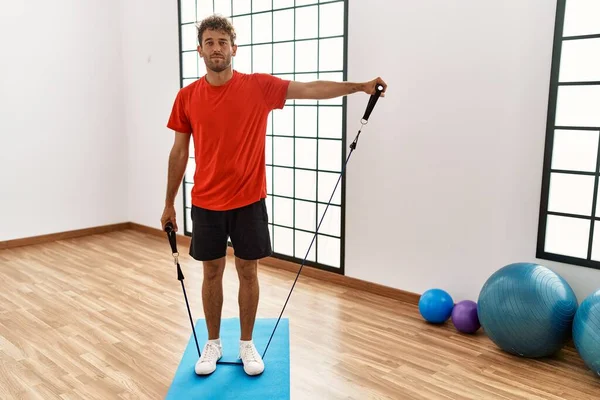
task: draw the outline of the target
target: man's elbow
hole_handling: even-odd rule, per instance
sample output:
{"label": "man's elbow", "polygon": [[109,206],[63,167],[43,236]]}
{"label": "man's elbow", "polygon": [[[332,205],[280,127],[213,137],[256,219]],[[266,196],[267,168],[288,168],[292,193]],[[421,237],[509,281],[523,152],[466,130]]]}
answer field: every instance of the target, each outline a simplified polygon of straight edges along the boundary
{"label": "man's elbow", "polygon": [[189,156],[189,149],[186,148],[176,147],[175,146],[171,149],[170,156],[173,160],[187,160]]}

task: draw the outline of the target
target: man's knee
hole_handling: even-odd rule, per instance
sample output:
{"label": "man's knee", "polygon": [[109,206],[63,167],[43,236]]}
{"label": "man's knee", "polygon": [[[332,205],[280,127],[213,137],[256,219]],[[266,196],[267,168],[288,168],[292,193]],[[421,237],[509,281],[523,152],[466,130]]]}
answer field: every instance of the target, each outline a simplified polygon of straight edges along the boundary
{"label": "man's knee", "polygon": [[255,260],[250,261],[237,258],[236,261],[236,267],[238,275],[241,280],[252,281],[257,279],[257,266],[258,262]]}
{"label": "man's knee", "polygon": [[218,280],[222,279],[225,265],[224,259],[216,259],[218,260],[205,261],[203,262],[204,270],[204,280]]}

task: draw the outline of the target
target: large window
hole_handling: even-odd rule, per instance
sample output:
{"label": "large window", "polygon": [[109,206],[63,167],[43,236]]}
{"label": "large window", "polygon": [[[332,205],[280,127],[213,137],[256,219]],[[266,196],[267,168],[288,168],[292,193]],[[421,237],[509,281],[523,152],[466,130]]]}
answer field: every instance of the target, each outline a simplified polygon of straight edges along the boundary
{"label": "large window", "polygon": [[600,148],[599,144],[600,126],[600,0],[559,0],[557,8],[545,155],[542,197],[538,238],[537,257],[600,269],[600,219],[599,184]]}
{"label": "large window", "polygon": [[[196,24],[214,12],[230,19],[236,29],[238,50],[233,60],[233,68],[244,73],[261,72],[296,81],[326,80],[339,81],[346,80],[346,25],[347,1],[286,0],[180,0],[181,74],[181,86],[188,85],[206,73],[205,65],[196,52],[197,41]],[[346,156],[345,123],[345,97],[324,101],[302,100],[288,101],[283,110],[275,110],[270,114],[266,138],[266,152],[268,197],[267,202],[270,219],[270,230],[275,257],[298,262],[304,258],[338,179]],[[344,208],[345,178],[337,189],[305,264],[341,273],[344,273]],[[194,160],[192,155],[184,181],[184,199],[186,212],[185,233],[189,235],[192,228],[190,214]]]}

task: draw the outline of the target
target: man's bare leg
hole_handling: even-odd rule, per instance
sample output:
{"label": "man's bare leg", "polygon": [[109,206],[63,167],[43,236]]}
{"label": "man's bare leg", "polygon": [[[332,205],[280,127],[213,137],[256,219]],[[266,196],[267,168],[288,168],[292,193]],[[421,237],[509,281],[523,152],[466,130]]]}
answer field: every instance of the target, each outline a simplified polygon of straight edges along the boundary
{"label": "man's bare leg", "polygon": [[222,355],[222,345],[220,341],[220,334],[221,316],[223,301],[223,291],[222,280],[226,262],[226,258],[224,257],[219,259],[203,262],[203,273],[202,296],[205,319],[208,332],[208,340],[203,349],[201,358],[197,362],[195,368],[196,374],[201,375],[207,375],[212,373],[216,368],[217,363]]}
{"label": "man's bare leg", "polygon": [[253,342],[252,337],[258,305],[259,297],[259,286],[257,274],[257,268],[258,262],[255,260],[249,261],[240,259],[236,257],[236,267],[239,279],[239,289],[238,298],[240,317],[240,326],[241,330],[240,341],[240,354],[244,367],[244,371],[249,375],[256,375],[261,374],[264,370],[264,363]]}
{"label": "man's bare leg", "polygon": [[239,285],[238,302],[239,306],[241,335],[240,340],[244,341],[248,341],[252,340],[252,335],[258,306],[259,296],[259,286],[257,274],[257,260],[248,261],[237,258],[235,260],[237,273],[239,278]]}
{"label": "man's bare leg", "polygon": [[203,262],[204,278],[202,288],[202,295],[203,305],[209,340],[213,340],[219,338],[223,300],[223,275],[226,263],[226,258],[224,257],[219,259]]}

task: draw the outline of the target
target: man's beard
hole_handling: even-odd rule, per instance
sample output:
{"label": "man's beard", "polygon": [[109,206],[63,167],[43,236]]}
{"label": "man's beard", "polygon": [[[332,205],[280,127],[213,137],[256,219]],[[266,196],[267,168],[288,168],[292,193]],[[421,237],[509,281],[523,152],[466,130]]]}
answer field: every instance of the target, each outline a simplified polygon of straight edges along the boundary
{"label": "man's beard", "polygon": [[207,59],[206,62],[206,66],[211,70],[218,73],[223,71],[230,67],[231,62],[231,58],[223,57],[224,58],[211,59]]}

